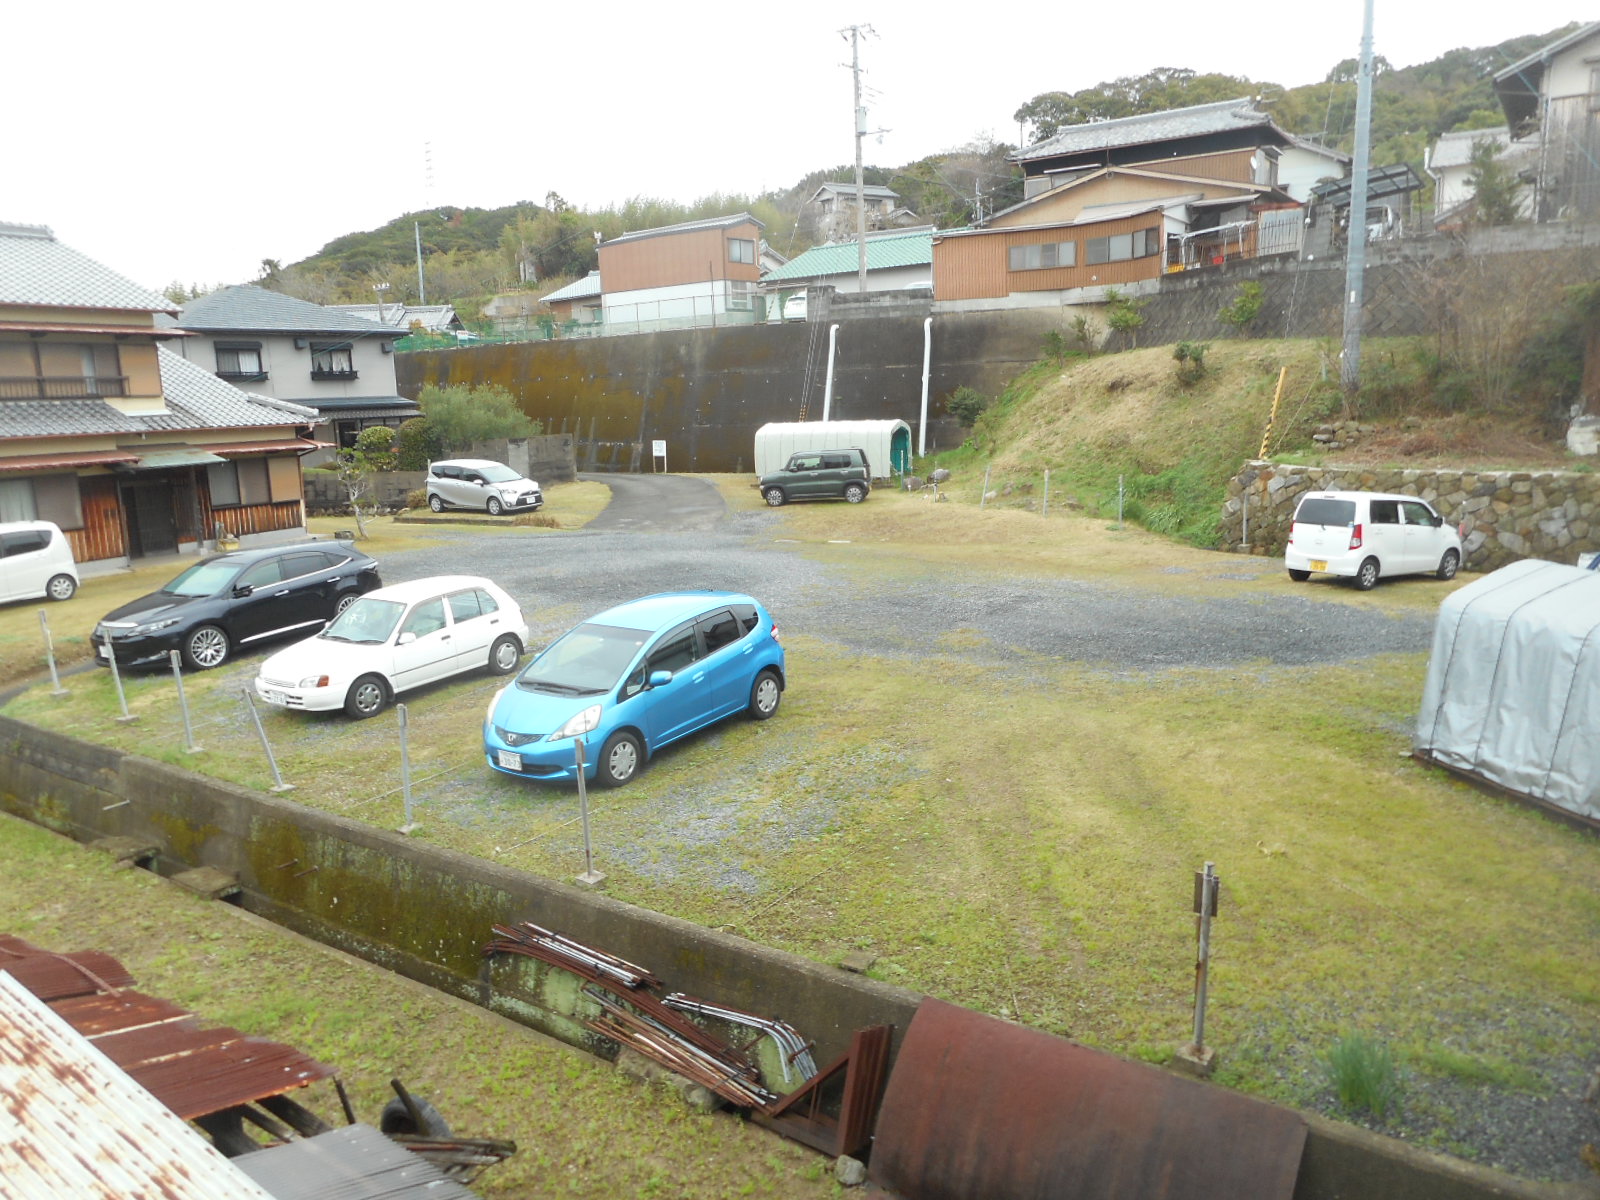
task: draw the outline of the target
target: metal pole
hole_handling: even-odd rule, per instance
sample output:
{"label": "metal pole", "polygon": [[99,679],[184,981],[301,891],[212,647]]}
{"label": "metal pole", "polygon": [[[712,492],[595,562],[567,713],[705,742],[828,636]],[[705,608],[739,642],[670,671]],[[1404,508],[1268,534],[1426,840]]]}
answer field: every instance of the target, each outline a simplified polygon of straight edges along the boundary
{"label": "metal pole", "polygon": [[42,632],[45,644],[46,657],[52,683],[52,696],[62,696],[69,693],[61,685],[53,650],[53,639],[49,628],[47,615],[45,610],[41,608],[38,613]]}
{"label": "metal pole", "polygon": [[1373,0],[1365,0],[1363,31],[1359,64],[1351,195],[1347,231],[1346,287],[1341,382],[1346,392],[1354,392],[1359,386],[1367,223],[1366,218],[1370,161],[1370,135],[1373,73],[1372,37],[1373,23]]}
{"label": "metal pole", "polygon": [[985,507],[989,489],[990,468],[986,466],[985,471],[982,489],[980,496],[980,509]]}
{"label": "metal pole", "polygon": [[862,140],[866,133],[866,113],[861,101],[861,73],[859,63],[859,26],[851,26],[852,68],[854,96],[855,138],[854,172],[858,257],[858,293],[864,294],[867,290],[867,258],[864,201],[864,177]]}
{"label": "metal pole", "polygon": [[1120,531],[1123,527],[1124,513],[1124,476],[1119,473],[1118,492],[1118,510],[1117,527]]}
{"label": "metal pole", "polygon": [[276,793],[292,790],[294,786],[283,782],[275,757],[256,708],[252,691],[248,687],[240,689],[249,710],[273,776],[274,784],[269,790]]}
{"label": "metal pole", "polygon": [[416,250],[418,280],[419,288],[419,306],[426,306],[426,298],[422,251],[420,240],[420,222],[414,220],[414,230]]}
{"label": "metal pole", "polygon": [[173,650],[169,652],[169,661],[177,689],[184,730],[186,753],[198,753],[202,748],[194,743],[191,721],[182,677],[180,652]]}
{"label": "metal pole", "polygon": [[1213,862],[1206,862],[1204,868],[1198,928],[1198,955],[1196,967],[1196,995],[1193,1044],[1197,1051],[1203,1050],[1204,1021],[1207,997],[1210,923],[1217,881]]}
{"label": "metal pole", "polygon": [[837,334],[839,327],[837,323],[830,326],[827,367],[824,396],[823,415],[822,419],[825,423],[830,419]]}
{"label": "metal pole", "polygon": [[1248,503],[1249,489],[1247,488],[1241,495],[1241,545],[1247,549],[1249,545],[1248,518]]}
{"label": "metal pole", "polygon": [[122,714],[116,719],[120,722],[131,722],[137,720],[136,716],[130,714],[128,708],[111,637],[108,630],[105,639],[105,650],[112,673],[115,688]]}
{"label": "metal pole", "polygon": [[576,772],[581,811],[585,858],[585,870],[576,880],[586,886],[597,886],[606,876],[594,869],[589,814],[587,802],[585,744],[582,736],[574,739]]}
{"label": "metal pole", "polygon": [[413,819],[413,804],[411,786],[411,774],[408,751],[408,717],[406,705],[402,703],[396,703],[396,711],[398,722],[405,824],[397,831],[408,835],[418,828]]}
{"label": "metal pole", "polygon": [[1044,490],[1041,516],[1048,517],[1049,488],[1049,469],[1045,469],[1044,474]]}
{"label": "metal pole", "polygon": [[924,347],[918,443],[918,458],[926,457],[926,429],[931,369],[931,333],[932,317],[927,317],[924,322]]}

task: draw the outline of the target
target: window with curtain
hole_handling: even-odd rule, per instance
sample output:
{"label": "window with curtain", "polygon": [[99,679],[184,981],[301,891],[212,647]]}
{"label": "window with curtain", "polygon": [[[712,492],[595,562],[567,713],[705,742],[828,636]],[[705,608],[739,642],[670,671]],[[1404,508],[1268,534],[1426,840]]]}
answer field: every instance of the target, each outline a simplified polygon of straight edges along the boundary
{"label": "window with curtain", "polygon": [[0,482],[0,521],[38,520],[32,480],[7,480]]}
{"label": "window with curtain", "polygon": [[353,362],[353,351],[350,343],[314,343],[311,346],[313,378],[354,378],[357,374]]}

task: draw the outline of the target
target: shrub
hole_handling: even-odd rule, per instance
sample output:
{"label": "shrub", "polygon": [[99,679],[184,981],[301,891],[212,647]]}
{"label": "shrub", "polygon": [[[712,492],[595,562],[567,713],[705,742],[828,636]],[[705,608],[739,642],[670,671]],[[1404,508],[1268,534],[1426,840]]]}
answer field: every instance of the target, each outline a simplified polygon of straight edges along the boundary
{"label": "shrub", "polygon": [[1393,1059],[1386,1045],[1358,1034],[1351,1034],[1342,1038],[1327,1051],[1322,1061],[1341,1104],[1352,1110],[1365,1110],[1381,1120],[1399,1102],[1399,1086]]}
{"label": "shrub", "polygon": [[1193,383],[1204,374],[1204,357],[1209,348],[1209,343],[1182,341],[1174,345],[1173,356],[1177,363],[1177,374],[1181,383]]}
{"label": "shrub", "polygon": [[1050,358],[1059,366],[1063,363],[1067,353],[1066,339],[1060,330],[1051,329],[1047,332],[1044,339],[1046,355]]}
{"label": "shrub", "polygon": [[1074,339],[1085,354],[1092,354],[1099,348],[1103,331],[1088,314],[1078,313],[1072,318],[1071,325]]}
{"label": "shrub", "polygon": [[1148,300],[1130,297],[1115,288],[1108,288],[1105,294],[1106,304],[1106,323],[1112,331],[1124,335],[1130,348],[1137,348],[1137,332],[1144,322],[1142,311]]}
{"label": "shrub", "polygon": [[1219,309],[1218,317],[1225,323],[1241,331],[1255,320],[1260,312],[1264,301],[1264,290],[1259,282],[1247,281],[1239,283],[1233,301]]}
{"label": "shrub", "polygon": [[496,384],[470,385],[457,384],[444,387],[429,385],[422,390],[418,402],[444,454],[466,450],[477,442],[504,438],[513,439],[537,436],[541,429],[540,423],[526,416],[509,392]]}
{"label": "shrub", "polygon": [[416,488],[407,492],[404,503],[408,509],[424,508],[428,506],[426,488]]}
{"label": "shrub", "polygon": [[443,450],[437,432],[426,416],[410,419],[399,426],[396,437],[396,466],[402,470],[425,470],[430,462],[443,456]]}
{"label": "shrub", "polygon": [[394,465],[393,447],[396,430],[387,426],[371,426],[361,431],[356,440],[355,450],[371,470],[385,470],[392,469]]}
{"label": "shrub", "polygon": [[963,384],[954,391],[947,402],[947,411],[959,421],[966,428],[970,429],[987,408],[989,403],[988,398],[976,390]]}

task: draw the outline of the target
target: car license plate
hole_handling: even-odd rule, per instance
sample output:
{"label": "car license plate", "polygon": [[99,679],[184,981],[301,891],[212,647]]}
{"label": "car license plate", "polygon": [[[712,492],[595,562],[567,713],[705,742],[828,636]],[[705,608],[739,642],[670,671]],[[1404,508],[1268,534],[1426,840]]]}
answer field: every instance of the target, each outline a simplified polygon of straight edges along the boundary
{"label": "car license plate", "polygon": [[521,771],[522,767],[522,760],[520,755],[514,752],[505,750],[497,750],[497,764],[504,769]]}
{"label": "car license plate", "polygon": [[1327,571],[1327,564],[1326,560],[1310,560],[1309,567],[1312,571],[1323,572]]}
{"label": "car license plate", "polygon": [[269,689],[263,691],[263,697],[267,703],[280,706],[286,706],[287,702],[285,694],[281,691]]}

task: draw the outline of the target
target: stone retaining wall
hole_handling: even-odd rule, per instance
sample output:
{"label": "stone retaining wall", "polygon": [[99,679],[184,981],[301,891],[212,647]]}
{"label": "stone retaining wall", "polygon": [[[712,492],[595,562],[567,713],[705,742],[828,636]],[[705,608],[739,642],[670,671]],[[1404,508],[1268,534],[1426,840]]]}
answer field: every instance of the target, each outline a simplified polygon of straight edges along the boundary
{"label": "stone retaining wall", "polygon": [[1265,556],[1282,555],[1299,497],[1307,491],[1348,490],[1395,493],[1419,497],[1436,507],[1448,522],[1462,527],[1466,569],[1489,571],[1521,559],[1536,558],[1573,564],[1581,554],[1600,550],[1600,474],[1573,472],[1505,472],[1359,467],[1311,467],[1252,460],[1228,484],[1221,529],[1221,545]]}

